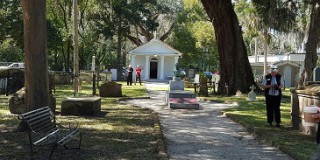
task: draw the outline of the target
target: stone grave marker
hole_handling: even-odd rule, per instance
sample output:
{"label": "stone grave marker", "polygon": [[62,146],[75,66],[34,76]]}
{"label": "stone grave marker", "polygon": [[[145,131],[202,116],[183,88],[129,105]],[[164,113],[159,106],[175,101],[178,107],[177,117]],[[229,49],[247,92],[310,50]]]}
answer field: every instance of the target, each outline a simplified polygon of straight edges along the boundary
{"label": "stone grave marker", "polygon": [[200,78],[199,74],[196,74],[194,79],[194,83],[200,83]]}
{"label": "stone grave marker", "polygon": [[251,90],[248,94],[248,100],[251,101],[255,101],[256,99],[256,92],[255,94],[254,89],[255,89],[257,88],[253,85],[249,88],[251,88]]}
{"label": "stone grave marker", "polygon": [[182,80],[170,80],[169,83],[169,88],[170,92],[172,90],[184,90],[184,81]]}
{"label": "stone grave marker", "polygon": [[220,79],[220,75],[216,74],[213,74],[212,77],[212,81],[214,84],[213,83],[214,88],[214,92],[216,92],[218,90],[218,86]]}
{"label": "stone grave marker", "polygon": [[313,71],[313,81],[320,81],[320,66],[316,67]]}
{"label": "stone grave marker", "polygon": [[238,89],[235,96],[238,97],[242,97],[243,95],[243,93],[239,90]]}

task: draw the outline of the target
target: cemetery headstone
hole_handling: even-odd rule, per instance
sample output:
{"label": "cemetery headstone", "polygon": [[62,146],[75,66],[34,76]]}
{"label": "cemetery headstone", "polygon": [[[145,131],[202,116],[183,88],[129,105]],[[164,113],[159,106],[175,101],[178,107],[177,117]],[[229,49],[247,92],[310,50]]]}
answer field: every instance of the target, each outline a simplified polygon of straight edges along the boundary
{"label": "cemetery headstone", "polygon": [[112,75],[112,81],[116,81],[117,79],[117,69],[111,69],[110,71]]}
{"label": "cemetery headstone", "polygon": [[251,90],[248,95],[248,100],[251,101],[255,101],[256,99],[256,92],[255,94],[254,89],[255,89],[257,88],[253,85],[249,88],[251,88]]}
{"label": "cemetery headstone", "polygon": [[189,69],[188,77],[190,78],[194,78],[195,76],[195,69]]}
{"label": "cemetery headstone", "polygon": [[172,90],[184,90],[184,80],[183,82],[180,78],[180,80],[177,80],[173,79],[175,80],[170,80],[169,83],[169,88],[170,92]]}
{"label": "cemetery headstone", "polygon": [[119,84],[115,82],[109,82],[102,84],[99,88],[99,95],[102,97],[122,97],[122,84]]}
{"label": "cemetery headstone", "polygon": [[199,83],[200,81],[200,75],[199,74],[195,74],[194,83]]}
{"label": "cemetery headstone", "polygon": [[237,91],[235,96],[238,97],[240,97],[244,94],[239,90]]}
{"label": "cemetery headstone", "polygon": [[63,100],[61,104],[61,115],[67,115],[86,116],[84,115],[91,116],[98,116],[101,111],[101,98],[99,97],[70,97],[68,98]]}
{"label": "cemetery headstone", "polygon": [[220,75],[216,74],[213,74],[212,77],[212,81],[214,84],[213,83],[214,91],[215,93],[218,89],[218,85],[220,80]]}
{"label": "cemetery headstone", "polygon": [[165,99],[168,104],[168,107],[172,109],[199,109],[199,104],[194,93],[184,91],[184,81],[182,80],[174,79],[169,81],[169,91],[167,92],[166,97]]}
{"label": "cemetery headstone", "polygon": [[320,66],[316,67],[313,71],[313,81],[320,81]]}

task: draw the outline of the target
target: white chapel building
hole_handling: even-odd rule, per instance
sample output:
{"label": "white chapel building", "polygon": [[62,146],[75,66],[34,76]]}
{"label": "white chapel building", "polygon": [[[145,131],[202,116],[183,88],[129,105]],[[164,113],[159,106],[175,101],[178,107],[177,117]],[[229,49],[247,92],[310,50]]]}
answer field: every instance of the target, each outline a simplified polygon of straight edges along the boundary
{"label": "white chapel building", "polygon": [[175,76],[174,75],[173,70],[176,69],[176,63],[177,65],[179,58],[183,55],[180,52],[168,45],[163,42],[162,41],[155,38],[148,42],[130,51],[129,52],[130,59],[130,63],[134,70],[135,71],[136,66],[139,65],[142,70],[141,77],[144,80],[166,80],[168,76],[169,77]]}

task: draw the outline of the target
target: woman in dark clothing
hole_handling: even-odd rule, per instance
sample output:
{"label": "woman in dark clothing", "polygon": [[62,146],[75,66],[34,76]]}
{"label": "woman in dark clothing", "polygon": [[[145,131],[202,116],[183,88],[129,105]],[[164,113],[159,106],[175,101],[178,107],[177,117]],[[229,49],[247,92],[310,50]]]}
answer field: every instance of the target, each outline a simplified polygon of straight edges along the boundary
{"label": "woman in dark clothing", "polygon": [[276,127],[280,127],[281,118],[280,109],[281,100],[282,94],[282,89],[284,85],[284,83],[281,74],[278,74],[278,70],[276,66],[272,66],[271,69],[271,73],[266,75],[263,81],[262,87],[265,91],[266,108],[267,112],[267,121],[269,126],[273,126],[272,122],[273,122],[274,119],[276,123]]}
{"label": "woman in dark clothing", "polygon": [[129,86],[130,85],[131,86],[132,85],[132,81],[133,69],[131,65],[129,65],[128,73],[127,80],[127,85]]}

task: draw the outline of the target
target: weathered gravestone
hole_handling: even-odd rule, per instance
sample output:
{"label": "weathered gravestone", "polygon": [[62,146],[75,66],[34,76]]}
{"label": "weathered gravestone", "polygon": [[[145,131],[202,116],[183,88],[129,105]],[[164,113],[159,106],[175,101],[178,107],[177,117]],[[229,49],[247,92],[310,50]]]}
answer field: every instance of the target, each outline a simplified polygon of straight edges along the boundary
{"label": "weathered gravestone", "polygon": [[200,83],[200,75],[198,74],[196,74],[194,79],[194,83]]}
{"label": "weathered gravestone", "polygon": [[[28,108],[26,107],[25,96],[25,88],[23,88],[21,89],[15,93],[9,99],[9,109],[12,114],[20,114],[24,113],[28,111]],[[55,113],[56,105],[56,98],[51,94],[49,94],[49,107],[53,113],[54,111]]]}
{"label": "weathered gravestone", "polygon": [[214,93],[218,91],[218,86],[220,79],[220,75],[216,74],[213,74],[212,77],[212,81],[213,85]]}
{"label": "weathered gravestone", "polygon": [[166,95],[166,102],[167,102],[169,107],[173,109],[199,109],[199,104],[194,93],[184,91],[184,81],[180,80],[176,80],[176,77],[174,80],[170,80],[169,83],[169,90]]}
{"label": "weathered gravestone", "polygon": [[109,82],[102,84],[99,88],[99,93],[101,97],[122,97],[122,84],[119,84],[115,82]]}
{"label": "weathered gravestone", "polygon": [[248,95],[248,100],[251,101],[255,101],[256,99],[256,92],[255,94],[254,89],[255,89],[257,88],[253,85],[249,88],[251,88],[251,90]]}
{"label": "weathered gravestone", "polygon": [[[176,90],[184,90],[184,81],[182,80],[170,80],[169,83],[169,91]],[[175,79],[177,79],[176,77]]]}
{"label": "weathered gravestone", "polygon": [[317,67],[313,70],[313,81],[320,81],[320,67],[319,66]]}
{"label": "weathered gravestone", "polygon": [[101,111],[101,98],[99,97],[70,97],[62,101],[61,106],[61,115],[72,115],[81,116],[85,115],[89,116],[98,115]]}
{"label": "weathered gravestone", "polygon": [[195,74],[194,82],[193,86],[194,84],[193,88],[194,86],[194,93],[197,93],[197,88],[199,87],[200,81],[200,75],[199,74]]}
{"label": "weathered gravestone", "polygon": [[188,72],[189,70],[188,75],[189,78],[194,78],[195,76],[195,69],[189,69]]}

